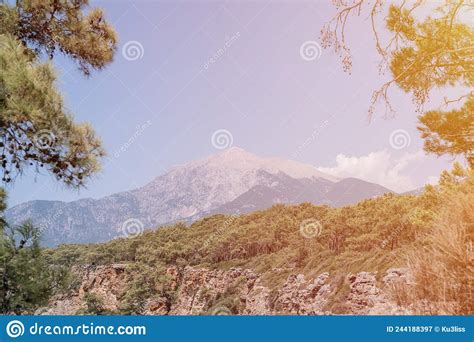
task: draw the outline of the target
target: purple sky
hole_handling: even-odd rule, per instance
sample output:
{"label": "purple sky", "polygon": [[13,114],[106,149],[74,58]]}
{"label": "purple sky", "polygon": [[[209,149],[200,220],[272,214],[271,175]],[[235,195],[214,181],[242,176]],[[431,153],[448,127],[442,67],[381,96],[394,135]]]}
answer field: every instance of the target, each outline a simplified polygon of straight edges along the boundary
{"label": "purple sky", "polygon": [[[211,138],[218,129],[226,129],[232,136],[233,144],[257,155],[294,159],[320,167],[325,171],[340,176],[353,176],[380,183],[394,190],[403,191],[418,187],[435,178],[452,160],[423,155],[422,142],[416,129],[416,114],[409,95],[394,89],[390,92],[398,114],[392,119],[383,118],[383,105],[369,123],[367,113],[372,93],[388,76],[379,75],[377,68],[379,57],[376,53],[367,15],[351,18],[347,39],[353,51],[353,69],[351,75],[343,72],[340,58],[331,51],[325,50],[315,59],[302,53],[301,46],[309,41],[318,41],[322,24],[336,12],[329,2],[224,1],[202,2],[180,1],[150,2],[92,1],[92,5],[102,7],[118,32],[120,41],[115,60],[109,67],[86,80],[68,60],[60,58],[53,60],[60,71],[58,83],[65,96],[67,106],[79,121],[90,121],[102,138],[109,155],[101,172],[80,192],[65,189],[48,175],[34,175],[28,172],[9,189],[9,205],[35,199],[72,200],[85,197],[95,198],[144,185],[173,166],[219,152],[212,144]],[[439,99],[434,98],[431,105],[439,105]]]}

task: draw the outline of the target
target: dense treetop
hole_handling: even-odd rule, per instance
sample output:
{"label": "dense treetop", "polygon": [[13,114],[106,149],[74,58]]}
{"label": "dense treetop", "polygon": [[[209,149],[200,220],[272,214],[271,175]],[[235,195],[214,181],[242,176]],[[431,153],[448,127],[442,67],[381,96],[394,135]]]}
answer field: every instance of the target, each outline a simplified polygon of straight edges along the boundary
{"label": "dense treetop", "polygon": [[101,10],[93,9],[86,13],[87,1],[79,0],[23,0],[16,2],[15,7],[5,3],[0,3],[0,167],[3,182],[9,183],[27,167],[32,165],[38,172],[42,167],[52,173],[57,180],[74,187],[80,187],[88,177],[99,170],[99,160],[105,154],[100,141],[89,124],[75,123],[72,116],[65,107],[61,95],[55,85],[56,75],[52,64],[43,59],[53,59],[57,53],[62,53],[78,63],[80,69],[88,76],[92,69],[100,69],[112,61],[117,39],[113,28],[107,23]]}

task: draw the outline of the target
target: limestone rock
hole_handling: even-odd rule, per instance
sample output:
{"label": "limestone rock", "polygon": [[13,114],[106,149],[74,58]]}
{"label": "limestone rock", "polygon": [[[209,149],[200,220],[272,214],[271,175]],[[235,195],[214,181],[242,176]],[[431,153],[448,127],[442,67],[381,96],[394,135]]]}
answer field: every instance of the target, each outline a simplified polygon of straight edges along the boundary
{"label": "limestone rock", "polygon": [[[344,286],[327,272],[314,277],[309,278],[302,274],[290,274],[282,285],[268,288],[261,275],[251,270],[236,267],[225,270],[213,270],[188,266],[182,269],[171,267],[165,271],[172,281],[171,287],[174,292],[174,300],[160,296],[157,288],[156,295],[146,298],[142,314],[151,315],[169,315],[227,314],[256,315],[284,314],[289,315],[310,315],[333,314],[325,309],[328,303],[338,291],[338,286]],[[111,264],[111,265],[75,267],[73,271],[80,281],[79,286],[65,294],[54,296],[48,307],[38,310],[37,314],[74,314],[84,306],[84,297],[86,293],[95,293],[102,301],[106,310],[115,312],[119,309],[121,298],[128,290],[126,264]],[[398,307],[390,297],[390,289],[399,282],[410,285],[411,279],[408,269],[398,269],[394,268],[387,271],[379,282],[375,273],[363,272],[348,275],[345,280],[349,285],[349,293],[336,300],[343,305],[345,311],[340,313],[362,315],[371,314],[410,314],[409,308]],[[231,298],[233,302],[232,308],[220,305],[219,300]],[[273,270],[272,272],[282,272],[282,270]]]}

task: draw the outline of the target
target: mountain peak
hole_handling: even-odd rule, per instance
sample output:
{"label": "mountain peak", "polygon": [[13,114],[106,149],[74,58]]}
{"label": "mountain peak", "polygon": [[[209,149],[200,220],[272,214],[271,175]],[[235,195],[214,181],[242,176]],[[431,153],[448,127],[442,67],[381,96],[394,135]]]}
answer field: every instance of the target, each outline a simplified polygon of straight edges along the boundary
{"label": "mountain peak", "polygon": [[260,157],[239,147],[231,147],[219,153],[212,155],[205,159],[203,159],[187,164],[188,167],[203,166],[219,169],[223,169],[239,171],[243,173],[253,172],[257,170],[263,170],[273,174],[281,172],[298,179],[305,178],[322,178],[334,182],[340,180],[337,178],[319,171],[316,167],[309,164],[305,164],[300,162],[274,157]]}
{"label": "mountain peak", "polygon": [[62,243],[83,243],[103,241],[125,234],[129,222],[141,229],[183,220],[192,220],[213,213],[234,213],[267,208],[276,203],[292,203],[311,202],[316,204],[329,203],[336,206],[354,203],[364,198],[371,198],[389,191],[382,187],[365,182],[351,179],[345,182],[339,182],[334,178],[319,171],[314,166],[280,158],[259,157],[238,147],[234,147],[202,159],[179,166],[160,176],[141,188],[115,194],[96,200],[91,199],[68,202],[33,201],[8,209],[6,217],[11,224],[18,224],[29,218],[45,229],[45,239],[47,245],[54,245]]}
{"label": "mountain peak", "polygon": [[254,155],[240,147],[233,146],[221,152],[220,154],[225,155]]}
{"label": "mountain peak", "polygon": [[215,154],[210,157],[212,159],[220,159],[218,160],[226,159],[238,161],[249,160],[253,161],[259,158],[256,155],[249,152],[239,147],[232,147],[222,151],[219,153]]}

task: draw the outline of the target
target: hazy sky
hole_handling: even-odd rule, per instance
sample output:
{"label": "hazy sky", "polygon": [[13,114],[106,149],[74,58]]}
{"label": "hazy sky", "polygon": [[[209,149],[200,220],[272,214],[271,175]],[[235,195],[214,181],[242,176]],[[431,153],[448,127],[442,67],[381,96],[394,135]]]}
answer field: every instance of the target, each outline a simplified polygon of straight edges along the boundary
{"label": "hazy sky", "polygon": [[91,2],[102,7],[118,32],[120,40],[114,62],[101,72],[95,73],[89,78],[83,77],[75,65],[62,58],[53,60],[60,71],[58,84],[64,94],[67,106],[79,121],[90,121],[102,138],[109,155],[102,172],[88,182],[88,188],[79,192],[65,189],[48,175],[34,175],[28,172],[9,189],[9,205],[35,199],[73,200],[84,197],[99,197],[144,185],[173,166],[219,152],[212,144],[211,138],[218,129],[226,129],[232,136],[233,144],[257,155],[294,159],[314,165],[339,176],[354,176],[379,183],[399,191],[419,187],[448,167],[450,160],[423,155],[422,142],[416,129],[416,114],[409,95],[392,90],[392,98],[398,113],[393,119],[384,119],[382,105],[372,121],[368,121],[367,111],[372,93],[388,77],[379,75],[377,68],[379,57],[376,53],[367,15],[351,20],[347,38],[354,55],[352,75],[343,72],[340,58],[331,51],[323,50],[320,57],[305,56],[305,42],[318,41],[322,24],[335,13],[330,1],[253,1],[214,2],[182,1],[140,1],[134,2],[115,1]]}

